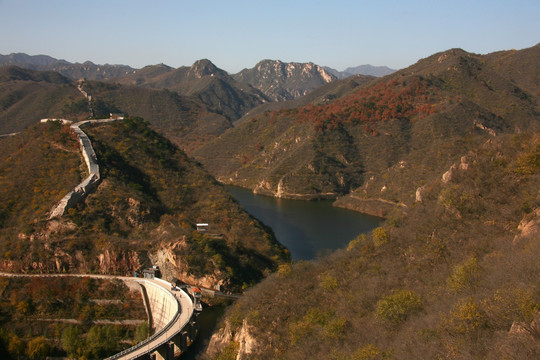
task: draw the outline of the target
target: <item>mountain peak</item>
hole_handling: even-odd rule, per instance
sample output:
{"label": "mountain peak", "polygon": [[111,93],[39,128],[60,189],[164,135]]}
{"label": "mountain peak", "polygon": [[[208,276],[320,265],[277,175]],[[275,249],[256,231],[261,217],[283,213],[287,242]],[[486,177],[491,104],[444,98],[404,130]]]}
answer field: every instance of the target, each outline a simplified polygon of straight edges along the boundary
{"label": "mountain peak", "polygon": [[235,80],[247,83],[261,91],[271,99],[275,101],[290,100],[305,95],[315,89],[336,79],[336,77],[327,72],[324,68],[311,62],[306,63],[290,62],[289,63],[278,60],[272,60],[266,59],[259,62],[252,69],[244,69],[239,73],[234,75]]}
{"label": "mountain peak", "polygon": [[205,76],[225,75],[226,73],[224,70],[220,69],[216,66],[208,59],[202,59],[194,62],[190,68],[188,72],[188,76],[192,75],[198,78],[201,78]]}

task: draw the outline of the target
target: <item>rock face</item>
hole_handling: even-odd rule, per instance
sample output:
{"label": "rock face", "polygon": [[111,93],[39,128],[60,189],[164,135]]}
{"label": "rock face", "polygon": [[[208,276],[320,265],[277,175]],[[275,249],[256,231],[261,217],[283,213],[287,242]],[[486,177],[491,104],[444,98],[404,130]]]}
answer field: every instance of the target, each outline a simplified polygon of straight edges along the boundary
{"label": "rock face", "polygon": [[146,256],[131,250],[105,250],[97,255],[95,259],[90,259],[80,250],[70,253],[61,248],[57,248],[47,249],[52,255],[45,260],[37,261],[32,261],[31,256],[15,260],[9,260],[5,259],[0,262],[0,271],[28,273],[28,272],[43,273],[69,272],[74,273],[86,273],[97,272],[101,274],[118,274],[122,275],[131,274],[136,270],[149,263]]}
{"label": "rock face", "polygon": [[234,343],[238,344],[238,352],[235,359],[240,360],[246,359],[257,351],[258,342],[252,334],[253,330],[246,320],[244,319],[240,328],[235,333],[231,328],[230,324],[228,322],[225,327],[221,329],[212,336],[206,352],[211,358],[214,358],[223,351],[225,347],[234,342]]}
{"label": "rock face", "polygon": [[203,276],[195,276],[189,273],[189,267],[186,261],[182,257],[180,253],[182,248],[186,247],[186,242],[185,237],[177,242],[166,244],[162,244],[160,248],[156,251],[148,254],[151,263],[159,266],[164,279],[171,279],[175,277],[184,282],[190,284],[196,284],[203,287],[213,289],[217,289],[223,285],[227,285],[223,279],[222,274],[218,271],[212,274],[206,274]]}
{"label": "rock face", "polygon": [[540,208],[534,211],[523,218],[518,227],[517,232],[513,240],[513,243],[516,244],[524,240],[528,239],[532,239],[539,236],[540,232]]}
{"label": "rock face", "polygon": [[462,156],[459,164],[453,164],[442,176],[442,183],[445,184],[449,183],[452,180],[456,173],[457,169],[463,170],[464,171],[468,170],[469,166],[469,164],[466,156]]}
{"label": "rock face", "polygon": [[338,79],[328,72],[322,67],[312,63],[285,63],[278,60],[263,60],[250,69],[245,69],[232,76],[235,80],[249,84],[259,90],[272,100],[277,101],[291,100],[300,97],[325,84]]}

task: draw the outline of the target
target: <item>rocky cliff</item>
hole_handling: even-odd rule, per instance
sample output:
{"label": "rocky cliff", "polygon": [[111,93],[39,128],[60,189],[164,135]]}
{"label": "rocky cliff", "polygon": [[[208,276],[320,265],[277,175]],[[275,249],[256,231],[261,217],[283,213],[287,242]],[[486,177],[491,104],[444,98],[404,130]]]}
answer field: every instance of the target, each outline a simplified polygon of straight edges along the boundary
{"label": "rocky cliff", "polygon": [[281,101],[294,99],[305,95],[321,86],[337,79],[335,76],[330,74],[322,67],[312,63],[285,63],[278,60],[263,60],[250,69],[245,69],[233,76],[235,80],[249,84],[262,92],[269,98],[274,101]]}

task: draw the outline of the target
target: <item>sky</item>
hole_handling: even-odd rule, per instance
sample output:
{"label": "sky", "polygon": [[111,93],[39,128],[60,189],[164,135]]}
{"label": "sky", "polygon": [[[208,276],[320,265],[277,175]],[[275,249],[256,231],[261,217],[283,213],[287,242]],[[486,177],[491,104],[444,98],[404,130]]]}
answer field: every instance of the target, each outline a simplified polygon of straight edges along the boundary
{"label": "sky", "polygon": [[231,73],[250,68],[263,59],[281,60],[287,62],[311,62],[339,70],[365,64],[380,66],[384,65],[396,69],[404,68],[429,55],[452,48],[461,48],[470,52],[482,54],[502,50],[528,48],[540,42],[540,0],[371,0],[335,0],[329,1],[309,0],[204,0],[200,1],[168,0],[0,0],[0,55],[21,52],[31,55],[43,54],[73,62],[91,61],[97,64],[123,64],[138,68],[148,65],[162,63],[175,67],[188,66],[197,60],[207,58],[217,66]]}

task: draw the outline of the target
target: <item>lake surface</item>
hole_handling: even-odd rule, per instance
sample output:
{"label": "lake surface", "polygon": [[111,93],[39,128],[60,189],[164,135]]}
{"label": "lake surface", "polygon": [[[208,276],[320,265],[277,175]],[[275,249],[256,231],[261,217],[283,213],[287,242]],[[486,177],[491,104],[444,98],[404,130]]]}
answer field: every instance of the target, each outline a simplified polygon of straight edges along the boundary
{"label": "lake surface", "polygon": [[333,207],[331,200],[316,201],[288,200],[253,194],[250,190],[234,186],[225,186],[230,194],[253,216],[272,228],[278,241],[289,249],[293,260],[310,260],[347,246],[348,242],[361,233],[369,232],[380,224],[381,219],[345,209]]}

